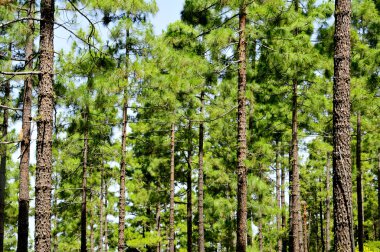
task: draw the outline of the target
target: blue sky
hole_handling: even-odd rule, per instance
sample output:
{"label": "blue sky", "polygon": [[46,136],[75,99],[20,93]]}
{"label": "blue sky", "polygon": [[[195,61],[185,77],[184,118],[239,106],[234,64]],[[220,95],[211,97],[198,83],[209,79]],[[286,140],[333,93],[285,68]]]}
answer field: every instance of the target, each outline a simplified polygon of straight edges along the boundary
{"label": "blue sky", "polygon": [[157,14],[153,17],[152,22],[154,26],[156,34],[160,34],[167,26],[169,24],[175,21],[180,19],[180,14],[182,10],[182,7],[184,3],[184,0],[156,0],[159,10]]}

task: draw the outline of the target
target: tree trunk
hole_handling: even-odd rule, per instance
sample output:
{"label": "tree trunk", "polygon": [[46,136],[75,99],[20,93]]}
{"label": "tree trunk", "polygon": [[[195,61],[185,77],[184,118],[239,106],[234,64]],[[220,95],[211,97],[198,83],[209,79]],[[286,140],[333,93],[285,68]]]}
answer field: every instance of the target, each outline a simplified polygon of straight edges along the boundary
{"label": "tree trunk", "polygon": [[323,210],[322,201],[320,201],[319,204],[319,211],[320,225],[321,229],[320,230],[321,234],[321,238],[322,252],[325,252],[324,234],[323,221]]}
{"label": "tree trunk", "polygon": [[330,153],[327,153],[326,175],[326,193],[327,191],[326,200],[326,242],[325,247],[327,252],[331,251],[330,250],[330,197],[329,193],[330,189]]}
{"label": "tree trunk", "polygon": [[246,129],[246,77],[246,33],[245,29],[246,23],[246,4],[244,0],[240,6],[239,15],[239,34],[238,55],[239,57],[238,62],[238,136],[238,144],[237,157],[238,161],[237,172],[238,179],[237,188],[237,199],[238,203],[237,212],[237,239],[236,252],[246,252],[247,240],[247,169],[245,164],[247,148]]}
{"label": "tree trunk", "polygon": [[302,229],[300,226],[301,220],[300,197],[299,177],[298,156],[298,125],[297,112],[298,104],[297,97],[298,81],[293,79],[293,86],[292,119],[292,140],[290,157],[291,171],[291,207],[290,212],[291,216],[290,231],[290,241],[291,251],[302,251]]}
{"label": "tree trunk", "polygon": [[192,251],[192,166],[192,136],[191,132],[192,128],[191,122],[189,122],[188,129],[189,133],[188,142],[189,146],[188,153],[188,157],[187,161],[188,165],[187,178],[187,251],[190,252]]}
{"label": "tree trunk", "polygon": [[105,184],[105,193],[104,197],[105,201],[104,205],[105,209],[104,226],[104,232],[105,236],[104,241],[104,251],[107,252],[108,252],[108,228],[107,211],[107,207],[108,203],[107,199],[108,189],[106,181]]}
{"label": "tree trunk", "polygon": [[[94,238],[94,208],[92,205],[90,208],[90,217],[91,215],[90,224],[90,252],[94,252],[95,243]],[[93,192],[94,191],[90,190],[90,203],[94,202],[93,201]],[[91,171],[90,174],[92,173]]]}
{"label": "tree trunk", "polygon": [[363,225],[364,221],[363,208],[363,203],[362,182],[361,157],[361,117],[360,112],[358,112],[357,117],[357,136],[356,157],[357,175],[356,179],[357,185],[357,193],[358,215],[358,240],[359,252],[363,252],[364,250],[363,242],[364,238],[364,230]]}
{"label": "tree trunk", "polygon": [[377,193],[378,199],[378,221],[377,219],[378,225],[378,240],[380,240],[380,147],[378,150],[378,162],[377,179],[377,187],[378,195]]}
{"label": "tree trunk", "polygon": [[83,160],[82,181],[82,190],[81,221],[81,252],[87,252],[86,236],[87,234],[87,170],[88,148],[88,116],[89,112],[88,107],[87,105],[83,114],[83,118],[85,126],[84,127],[84,139]]}
{"label": "tree trunk", "polygon": [[103,239],[104,235],[103,228],[103,209],[104,191],[104,167],[103,165],[101,172],[101,184],[100,199],[99,212],[100,210],[99,217],[100,224],[99,227],[99,246],[98,251],[101,252],[103,251]]}
{"label": "tree trunk", "polygon": [[[285,174],[285,167],[284,163],[282,163],[281,168],[281,204],[282,222],[282,230],[286,230],[286,214],[285,210],[286,206],[285,197]],[[283,239],[282,250],[282,252],[286,252],[287,250],[287,239]],[[284,156],[283,149],[281,154],[282,158]]]}
{"label": "tree trunk", "polygon": [[175,162],[174,158],[175,152],[175,126],[176,125],[172,124],[171,129],[171,152],[170,173],[170,208],[169,229],[169,252],[174,252],[175,250],[174,237],[175,233],[174,226],[174,191],[175,187],[174,183],[175,175]]}
{"label": "tree trunk", "polygon": [[120,171],[120,184],[119,207],[119,224],[118,229],[119,233],[118,240],[118,251],[121,252],[125,250],[125,240],[124,242],[125,237],[124,233],[125,225],[125,187],[126,165],[126,148],[127,126],[127,122],[128,124],[127,115],[127,110],[128,106],[127,101],[125,101],[123,107],[123,114],[122,137],[122,143]]}
{"label": "tree trunk", "polygon": [[161,250],[161,233],[160,233],[161,231],[160,226],[161,216],[160,214],[161,210],[160,205],[160,201],[157,205],[156,214],[156,223],[157,235],[159,239],[159,241],[157,245],[157,250],[155,251],[160,252]]}
{"label": "tree trunk", "polygon": [[281,170],[279,160],[279,145],[277,140],[276,142],[276,161],[275,159],[276,165],[276,198],[278,210],[278,212],[276,215],[277,228],[277,232],[279,233],[277,245],[277,250],[278,252],[282,252],[282,246],[281,227],[281,213],[279,212],[281,209]]}
{"label": "tree trunk", "polygon": [[[203,189],[204,183],[203,161],[204,153],[203,149],[204,133],[204,125],[203,121],[202,121],[199,126],[199,154],[198,152],[199,160],[198,185],[198,230],[199,234],[198,243],[198,252],[205,252],[204,226],[203,202],[204,195],[204,191]],[[202,90],[201,95],[201,107],[200,112],[203,116],[204,112],[204,93]]]}
{"label": "tree trunk", "polygon": [[[307,207],[307,203],[303,201],[303,239],[303,251],[307,252],[308,250],[308,235],[307,222],[308,214]],[[322,242],[323,244],[323,239]]]}
{"label": "tree trunk", "polygon": [[41,0],[40,44],[40,76],[39,86],[38,109],[37,123],[36,166],[35,198],[36,198],[35,207],[35,251],[40,252],[51,251],[51,191],[52,169],[52,143],[53,121],[54,97],[53,83],[54,53],[54,46],[53,42],[54,36],[54,0]]}
{"label": "tree trunk", "polygon": [[351,163],[350,128],[350,54],[351,50],[350,39],[351,9],[351,0],[335,0],[335,7],[334,64],[333,111],[333,189],[334,211],[334,251],[354,251],[352,199]]}
{"label": "tree trunk", "polygon": [[260,217],[259,222],[258,232],[259,246],[259,251],[262,252],[263,252],[263,232],[262,228],[263,230],[262,221]]}
{"label": "tree trunk", "polygon": [[[4,238],[5,218],[5,194],[6,180],[7,158],[7,145],[2,143],[1,149],[1,153],[0,176],[0,251],[2,252],[4,249]],[[9,116],[7,108],[4,108],[3,111],[2,135],[2,138],[5,142],[8,134],[8,118]],[[5,80],[4,85],[4,104],[8,105],[10,98],[10,82]]]}
{"label": "tree trunk", "polygon": [[[125,228],[125,206],[126,202],[125,197],[125,187],[126,165],[126,141],[127,135],[128,113],[127,115],[128,109],[128,100],[126,87],[125,86],[124,91],[123,98],[123,113],[122,136],[121,156],[120,169],[120,181],[119,204],[119,213],[118,236],[118,251],[121,252],[125,251],[125,236],[124,232]],[[128,84],[128,72],[129,50],[129,43],[128,45],[129,37],[129,28],[126,31],[126,81]]]}
{"label": "tree trunk", "polygon": [[[32,95],[33,81],[32,76],[27,76],[24,82],[23,110],[22,121],[22,135],[20,153],[20,164],[19,197],[18,233],[17,250],[19,252],[28,250],[29,209],[29,166],[30,152],[31,130],[31,124],[32,118],[31,114],[32,104]],[[25,48],[25,68],[28,72],[33,68],[33,54],[34,32],[34,21],[30,19],[28,22],[28,27],[29,31]],[[34,18],[35,3],[34,0],[29,0],[28,18]]]}

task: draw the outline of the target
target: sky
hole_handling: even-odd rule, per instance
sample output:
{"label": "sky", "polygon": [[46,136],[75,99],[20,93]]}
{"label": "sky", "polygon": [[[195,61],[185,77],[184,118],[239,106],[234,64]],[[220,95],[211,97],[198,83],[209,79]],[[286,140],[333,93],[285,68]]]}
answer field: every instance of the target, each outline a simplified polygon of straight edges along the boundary
{"label": "sky", "polygon": [[156,0],[159,10],[157,14],[153,17],[152,22],[154,26],[155,32],[157,34],[161,34],[162,30],[164,30],[167,26],[169,24],[175,21],[180,19],[180,15],[184,1],[185,0]]}

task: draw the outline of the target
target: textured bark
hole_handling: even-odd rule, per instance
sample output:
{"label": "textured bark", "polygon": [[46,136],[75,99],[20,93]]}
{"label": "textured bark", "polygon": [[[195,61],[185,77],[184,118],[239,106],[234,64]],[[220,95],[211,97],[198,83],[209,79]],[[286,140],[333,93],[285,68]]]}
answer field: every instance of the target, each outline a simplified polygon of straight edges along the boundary
{"label": "textured bark", "polygon": [[299,180],[298,154],[298,119],[297,115],[298,103],[298,97],[297,93],[298,85],[298,81],[293,79],[293,85],[292,108],[292,139],[290,156],[291,174],[291,182],[290,186],[291,194],[291,204],[290,213],[291,217],[290,228],[290,243],[291,251],[302,251],[302,228],[300,227],[301,219],[300,193]]}
{"label": "textured bark", "polygon": [[[281,169],[279,161],[279,148],[278,141],[276,141],[276,161],[275,159],[276,165],[276,196],[277,206],[280,211],[281,208]],[[279,211],[276,216],[277,232],[280,233],[281,231],[281,214]],[[280,235],[278,238],[277,247],[277,251],[280,252],[282,251],[282,238]]]}
{"label": "textured bark", "polygon": [[323,210],[322,201],[320,201],[319,204],[319,212],[320,228],[321,238],[322,252],[325,252],[324,234],[323,221]]}
{"label": "textured bark", "polygon": [[188,142],[189,146],[188,147],[188,156],[187,161],[188,165],[187,178],[187,251],[190,252],[192,251],[192,147],[192,133],[191,135],[192,126],[191,122],[189,122],[188,129],[189,133]]}
{"label": "textured bark", "polygon": [[357,175],[356,179],[357,185],[357,193],[358,215],[358,242],[359,252],[363,252],[364,250],[364,230],[363,225],[364,221],[363,208],[363,202],[362,181],[361,156],[361,117],[360,112],[358,112],[357,119],[357,133],[356,154],[356,159]]}
{"label": "textured bark", "polygon": [[[5,195],[6,179],[7,157],[7,145],[4,143],[1,147],[0,176],[0,251],[2,252],[4,248],[4,237],[5,217]],[[3,122],[1,126],[2,128],[2,137],[3,141],[6,140],[8,132],[8,120],[9,116],[8,109],[4,108],[3,113]],[[9,81],[5,81],[4,86],[4,96],[5,104],[8,104],[10,97],[10,85]]]}
{"label": "textured bark", "polygon": [[350,132],[350,54],[351,50],[350,37],[351,7],[350,0],[335,0],[335,23],[334,46],[334,74],[333,97],[333,190],[334,212],[334,251],[339,252],[343,252],[354,251],[352,199],[351,163]]}
{"label": "textured bark", "polygon": [[306,202],[303,202],[303,222],[302,220],[303,226],[303,247],[303,251],[308,251],[308,236],[307,221],[308,215],[307,206]]}
{"label": "textured bark", "polygon": [[104,205],[105,209],[104,224],[104,231],[105,235],[104,242],[104,251],[107,252],[108,252],[108,228],[107,211],[107,207],[108,203],[107,199],[108,191],[107,183],[105,181],[105,192],[104,190],[105,195],[104,196],[105,200]]}
{"label": "textured bark", "polygon": [[378,154],[378,162],[377,179],[377,188],[378,204],[378,221],[377,219],[378,225],[378,240],[380,240],[380,149],[379,147]]}
{"label": "textured bark", "polygon": [[260,217],[259,222],[258,231],[259,247],[259,251],[262,252],[263,252],[263,232],[262,228],[263,230],[262,221]]}
{"label": "textured bark", "polygon": [[330,214],[331,216],[330,209],[330,193],[329,195],[330,189],[330,153],[327,153],[326,175],[326,193],[327,191],[326,198],[326,242],[325,247],[327,252],[331,251],[330,250]]}
{"label": "textured bark", "polygon": [[103,240],[104,236],[103,227],[103,210],[104,192],[104,167],[103,165],[101,172],[101,185],[99,209],[99,222],[100,220],[99,229],[99,244],[98,251],[101,252],[103,251]]}
{"label": "textured bark", "polygon": [[[28,251],[29,208],[29,165],[30,153],[31,131],[31,124],[32,118],[31,114],[32,104],[32,95],[33,81],[32,76],[27,76],[24,82],[24,88],[22,120],[22,135],[20,153],[20,169],[19,192],[19,204],[18,227],[18,234],[17,251]],[[30,19],[28,23],[29,34],[28,32],[25,49],[25,68],[27,71],[31,71],[33,66],[33,53],[34,31],[34,21]],[[28,17],[33,19],[34,15],[35,4],[34,0],[29,0]]]}
{"label": "textured bark", "polygon": [[[94,207],[90,207],[90,240],[90,252],[94,252],[95,251],[94,246],[95,248],[94,231]],[[94,191],[90,190],[90,202],[93,202],[93,192]],[[92,172],[93,171],[90,171],[90,175]]]}
{"label": "textured bark", "polygon": [[86,238],[87,232],[87,170],[88,148],[88,113],[89,115],[88,107],[86,107],[84,112],[83,115],[83,119],[85,124],[84,129],[84,138],[83,159],[82,181],[82,193],[81,214],[81,252],[87,252],[87,236]]}
{"label": "textured bark", "polygon": [[236,252],[245,252],[247,245],[247,168],[245,164],[247,150],[246,127],[246,109],[245,105],[246,101],[246,33],[245,29],[246,25],[246,4],[244,0],[240,6],[239,15],[239,26],[238,63],[239,61],[238,68],[238,141],[237,158],[238,162],[237,167],[237,175],[238,179],[237,188],[237,200],[238,204],[237,211],[237,237]]}
{"label": "textured bark", "polygon": [[[118,251],[123,252],[125,249],[125,236],[124,232],[125,228],[125,187],[126,165],[126,146],[127,130],[128,116],[127,112],[128,106],[127,91],[128,90],[124,89],[123,106],[123,112],[122,135],[122,139],[120,168],[120,181],[119,204],[119,212],[118,235]],[[126,73],[127,79],[126,77],[126,82],[128,82],[128,73],[129,51],[129,47],[128,43],[129,39],[129,28],[126,31]]]}
{"label": "textured bark", "polygon": [[[199,149],[199,154],[198,152],[199,160],[198,183],[198,230],[199,234],[198,241],[198,252],[205,252],[204,224],[203,204],[204,194],[204,189],[203,191],[204,184],[203,161],[204,153],[203,149],[204,135],[204,125],[202,121],[199,126],[199,143],[198,141]],[[201,92],[201,108],[200,113],[203,114],[204,112],[204,92]]]}
{"label": "textured bark", "polygon": [[156,223],[157,235],[159,239],[159,241],[157,245],[157,250],[155,251],[160,252],[161,252],[161,241],[160,243],[161,235],[161,230],[160,226],[161,218],[161,212],[160,203],[157,204],[156,215]]}
{"label": "textured bark", "polygon": [[[282,230],[286,230],[286,214],[285,210],[286,206],[285,197],[285,174],[285,167],[284,163],[282,163],[281,168],[281,203],[282,221]],[[287,239],[284,238],[283,240],[282,249],[283,252],[287,251]],[[283,149],[281,154],[282,158],[284,156]]]}
{"label": "textured bark", "polygon": [[36,171],[36,177],[35,192],[36,196],[35,221],[35,252],[42,252],[51,251],[51,192],[52,170],[52,143],[53,121],[54,99],[53,81],[54,55],[54,46],[53,42],[54,36],[54,0],[41,0],[40,44],[40,64],[38,110],[37,122]]}
{"label": "textured bark", "polygon": [[175,233],[174,228],[174,194],[175,164],[174,156],[175,154],[175,126],[176,125],[172,124],[171,129],[171,139],[170,144],[171,148],[170,175],[170,207],[169,228],[169,252],[174,252],[175,250],[174,237]]}
{"label": "textured bark", "polygon": [[127,126],[127,102],[126,100],[123,106],[123,114],[122,137],[122,142],[120,170],[120,182],[119,205],[119,210],[118,241],[118,251],[121,252],[125,250],[125,237],[124,233],[125,225],[125,187],[126,165],[126,148]]}

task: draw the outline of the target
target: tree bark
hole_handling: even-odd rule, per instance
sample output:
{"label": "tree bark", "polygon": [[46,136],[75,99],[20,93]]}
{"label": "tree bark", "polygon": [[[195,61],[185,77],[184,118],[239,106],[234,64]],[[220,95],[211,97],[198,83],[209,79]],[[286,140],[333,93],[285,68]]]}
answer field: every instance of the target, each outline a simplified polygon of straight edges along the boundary
{"label": "tree bark", "polygon": [[[303,238],[302,236],[303,242],[303,251],[307,252],[308,250],[308,234],[307,223],[308,213],[307,208],[307,204],[304,200],[303,203]],[[322,242],[323,244],[323,239]]]}
{"label": "tree bark", "polygon": [[36,196],[35,221],[35,251],[40,252],[51,251],[51,192],[52,170],[52,143],[53,121],[54,97],[53,83],[54,53],[54,46],[53,42],[54,36],[54,0],[41,0],[40,44],[40,65],[39,86],[37,132],[37,144],[36,151],[37,155],[36,162],[36,177],[35,192]]}
{"label": "tree bark", "polygon": [[237,175],[238,179],[237,188],[237,199],[238,203],[237,212],[237,239],[236,252],[246,252],[247,242],[247,168],[245,164],[247,148],[246,129],[246,77],[246,33],[245,29],[246,25],[246,4],[244,0],[241,4],[239,11],[239,27],[238,62],[238,144],[237,157],[238,161],[237,168]]}
{"label": "tree bark", "polygon": [[[279,211],[281,210],[281,169],[279,161],[279,145],[277,140],[276,142],[276,161],[275,159],[276,165],[276,198],[278,210]],[[279,212],[276,215],[277,228],[277,232],[281,235],[278,236],[277,249],[278,252],[282,252],[282,246],[281,227],[281,213]]]}
{"label": "tree bark", "polygon": [[157,235],[159,239],[159,241],[157,245],[157,250],[155,251],[160,252],[161,252],[161,240],[160,242],[161,236],[161,231],[160,227],[161,217],[160,212],[161,214],[160,201],[157,205],[156,214],[156,223]]}
{"label": "tree bark", "polygon": [[377,218],[378,226],[378,240],[380,240],[380,147],[378,150],[378,162],[377,179],[377,188],[378,204],[378,220]]}
{"label": "tree bark", "polygon": [[334,212],[334,251],[354,251],[352,199],[351,163],[350,132],[350,54],[351,50],[350,37],[351,11],[351,5],[350,0],[335,0],[335,7],[334,62],[333,112],[333,190]]}
{"label": "tree bark", "polygon": [[327,252],[331,251],[330,250],[330,193],[329,195],[330,187],[330,153],[327,153],[326,175],[326,193],[327,191],[326,198],[326,241],[325,247]]}
{"label": "tree bark", "polygon": [[188,147],[188,157],[187,161],[188,165],[187,178],[187,251],[190,252],[192,251],[192,133],[191,135],[192,126],[191,122],[189,122],[188,129],[189,133],[188,142],[189,146]]}
{"label": "tree bark", "polygon": [[173,123],[171,126],[171,139],[170,143],[171,147],[171,152],[170,173],[170,207],[169,228],[169,252],[174,252],[175,250],[174,237],[175,233],[174,226],[174,192],[175,167],[175,162],[174,158],[175,152],[175,126]]}
{"label": "tree bark", "polygon": [[290,227],[290,241],[291,251],[295,251],[297,252],[302,251],[301,241],[302,239],[302,230],[300,226],[301,217],[300,200],[299,174],[298,159],[298,121],[297,117],[298,99],[297,91],[298,87],[298,81],[293,79],[293,85],[292,118],[292,140],[290,157],[291,171],[291,205],[290,212],[291,216]]}
{"label": "tree bark", "polygon": [[361,117],[360,112],[358,112],[357,117],[357,134],[356,153],[356,157],[357,175],[356,179],[357,185],[357,193],[358,215],[358,242],[359,252],[363,252],[364,250],[364,230],[363,225],[364,221],[363,208],[363,202],[362,181],[361,156]]}
{"label": "tree bark", "polygon": [[[32,76],[27,76],[24,82],[24,88],[22,120],[22,136],[20,152],[20,165],[19,196],[19,203],[18,226],[18,232],[17,251],[28,251],[29,209],[29,165],[30,153],[31,131],[31,124],[32,118],[31,114],[32,104],[32,95],[33,81]],[[29,1],[28,17],[31,18],[28,22],[29,33],[27,35],[27,40],[25,48],[25,68],[27,71],[31,71],[33,66],[33,54],[34,32],[34,22],[32,19],[34,15],[35,4],[34,0]]]}
{"label": "tree bark", "polygon": [[[1,148],[1,153],[0,176],[0,252],[4,251],[4,243],[5,213],[5,194],[6,180],[7,158],[7,145],[2,143]],[[2,135],[2,140],[6,140],[8,133],[8,120],[9,116],[8,109],[4,108],[3,111]],[[5,80],[4,87],[4,99],[6,104],[8,104],[10,97],[10,82]]]}
{"label": "tree bark", "polygon": [[[121,252],[125,251],[125,236],[124,232],[125,228],[125,187],[126,165],[126,141],[127,135],[128,113],[127,115],[128,109],[128,104],[127,91],[124,87],[123,102],[123,113],[122,136],[121,156],[120,167],[120,181],[119,204],[119,213],[118,236],[118,251]],[[128,72],[129,50],[129,46],[128,42],[129,38],[129,28],[126,31],[126,81],[128,84]]]}
{"label": "tree bark", "polygon": [[103,239],[104,235],[103,228],[103,209],[104,191],[104,167],[103,165],[101,172],[101,185],[100,189],[101,189],[100,193],[100,197],[99,212],[100,210],[99,216],[100,214],[99,219],[100,222],[99,227],[99,246],[98,251],[101,252],[103,251]]}
{"label": "tree bark", "polygon": [[[281,204],[282,222],[282,230],[286,230],[286,214],[285,210],[286,206],[285,197],[285,186],[286,174],[285,167],[284,163],[282,163],[281,168]],[[287,239],[283,239],[282,250],[282,252],[286,252],[287,250]],[[284,155],[283,151],[282,149],[281,157],[285,156]]]}
{"label": "tree bark", "polygon": [[83,159],[82,181],[82,193],[81,214],[81,252],[87,252],[87,236],[86,238],[87,232],[87,170],[88,148],[88,118],[89,110],[87,105],[83,114],[83,118],[85,126],[84,127],[84,138]]}
{"label": "tree bark", "polygon": [[107,199],[108,191],[107,183],[105,181],[105,194],[104,198],[105,200],[104,205],[105,209],[104,226],[104,231],[105,235],[104,242],[104,251],[107,252],[108,252],[108,228],[107,211],[107,207],[108,203]]}
{"label": "tree bark", "polygon": [[[204,174],[203,169],[204,163],[203,165],[204,152],[203,148],[204,136],[204,125],[203,120],[199,125],[199,142],[198,140],[199,148],[199,152],[198,154],[199,158],[198,185],[198,230],[199,234],[198,243],[198,252],[204,252],[205,250],[204,226],[204,217],[203,208],[204,190],[203,191],[204,184]],[[204,112],[204,93],[202,90],[201,95],[201,107],[200,112],[203,116]]]}
{"label": "tree bark", "polygon": [[[92,206],[90,206],[90,217],[91,215],[90,222],[90,252],[94,252],[95,243],[94,236],[94,207]],[[93,192],[91,188],[90,193],[90,203],[94,202],[93,201]],[[93,171],[90,171],[90,175],[92,172]]]}
{"label": "tree bark", "polygon": [[320,201],[319,204],[319,211],[320,225],[321,229],[320,230],[321,234],[321,238],[322,252],[323,252],[327,251],[325,249],[324,236],[323,219],[323,210],[322,201]]}

